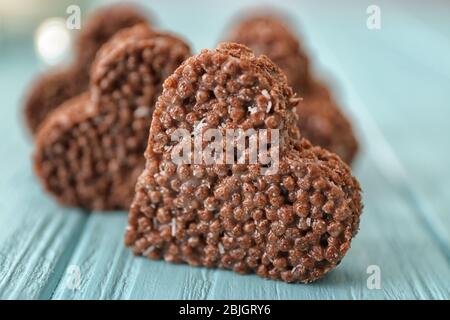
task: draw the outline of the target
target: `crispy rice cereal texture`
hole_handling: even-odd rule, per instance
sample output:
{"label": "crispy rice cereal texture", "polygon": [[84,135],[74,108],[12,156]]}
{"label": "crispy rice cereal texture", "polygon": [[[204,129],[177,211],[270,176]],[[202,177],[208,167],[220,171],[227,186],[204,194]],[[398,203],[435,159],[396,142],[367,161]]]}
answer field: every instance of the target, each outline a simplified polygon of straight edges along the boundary
{"label": "crispy rice cereal texture", "polygon": [[358,145],[350,123],[323,85],[314,80],[309,69],[309,63],[306,53],[295,36],[283,22],[277,17],[264,14],[260,14],[243,19],[227,36],[230,41],[241,43],[251,48],[257,54],[265,54],[276,64],[281,68],[286,75],[289,83],[297,94],[303,98],[297,109],[300,116],[298,123],[303,136],[310,140],[314,145],[318,145],[339,155],[346,163],[351,164],[357,152]]}
{"label": "crispy rice cereal texture", "polygon": [[[145,155],[147,160],[145,169],[138,181],[134,200],[129,215],[129,225],[125,238],[126,245],[131,247],[135,254],[176,263],[187,263],[191,265],[230,269],[240,273],[254,272],[262,277],[292,282],[311,282],[322,277],[340,263],[358,229],[362,209],[360,187],[347,165],[336,155],[318,147],[314,147],[302,137],[296,123],[295,109],[297,102],[284,74],[265,56],[256,57],[246,46],[224,42],[214,51],[205,50],[184,62],[164,83],[164,90],[157,103],[152,122],[148,146]],[[174,165],[170,151],[178,142],[171,142],[170,135],[176,128],[185,128],[191,132],[198,131],[197,121],[203,123],[200,132],[210,128],[231,129],[280,129],[280,156],[279,171],[272,175],[261,175],[260,164]]]}
{"label": "crispy rice cereal texture", "polygon": [[128,209],[132,199],[137,178],[144,168],[145,160],[143,156],[146,146],[151,118],[157,97],[162,92],[162,82],[169,75],[191,54],[187,44],[175,36],[150,30],[145,24],[122,30],[101,48],[92,67],[90,90],[66,102],[47,117],[37,134],[34,161],[35,170],[43,185],[61,204],[93,210]]}
{"label": "crispy rice cereal texture", "polygon": [[89,85],[89,71],[92,63],[99,48],[113,36],[118,31],[146,21],[146,17],[139,8],[124,4],[117,4],[104,7],[93,13],[82,26],[81,30],[75,45],[75,58],[72,64],[65,66],[56,67],[38,76],[33,82],[28,92],[24,102],[24,114],[26,122],[30,130],[34,135],[42,122],[49,113],[67,100],[86,91]]}

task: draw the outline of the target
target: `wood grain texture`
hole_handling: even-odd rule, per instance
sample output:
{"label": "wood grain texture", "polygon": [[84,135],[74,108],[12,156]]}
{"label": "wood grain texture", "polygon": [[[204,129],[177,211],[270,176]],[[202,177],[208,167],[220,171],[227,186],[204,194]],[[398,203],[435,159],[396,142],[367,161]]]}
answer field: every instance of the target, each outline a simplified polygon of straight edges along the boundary
{"label": "wood grain texture", "polygon": [[[450,107],[450,59],[449,33],[450,21],[434,21],[417,12],[413,15],[389,2],[381,1],[382,30],[370,32],[365,26],[365,3],[346,4],[344,16],[314,4],[286,1],[279,5],[302,20],[301,30],[323,77],[333,79],[338,98],[354,121],[363,148],[355,167],[355,174],[362,184],[365,207],[359,232],[343,262],[325,278],[311,285],[289,284],[261,279],[254,275],[238,275],[229,271],[197,268],[134,257],[122,243],[127,218],[125,212],[87,214],[74,209],[60,209],[41,189],[33,175],[29,159],[32,146],[23,130],[18,108],[23,90],[38,66],[32,53],[31,40],[27,44],[0,50],[0,87],[2,91],[0,113],[0,135],[5,138],[0,145],[0,292],[0,298],[53,299],[352,299],[450,299],[450,182],[450,151],[448,147]],[[195,48],[213,47],[222,28],[237,9],[238,5],[220,4],[220,15],[213,17],[201,10],[197,13],[204,16],[209,32],[205,33],[203,24],[193,24],[184,14],[184,2],[169,5],[157,1],[151,6],[161,17],[161,24],[192,39]],[[375,264],[381,269],[381,289],[369,290],[367,286],[367,268]],[[79,288],[74,290],[69,284],[73,266],[80,269]],[[238,4],[245,8],[251,0]]]}
{"label": "wood grain texture", "polygon": [[[3,60],[1,64],[2,73],[13,78],[4,77],[0,78],[0,85],[2,92],[0,115],[1,121],[0,136],[4,140],[0,144],[0,283],[0,298],[7,299],[21,298],[26,299],[50,298],[59,278],[64,270],[80,235],[87,216],[77,210],[61,209],[42,192],[32,172],[30,159],[31,147],[21,125],[17,105],[29,73],[30,64],[10,64]],[[5,51],[6,58],[16,56],[18,61],[30,59],[28,51],[14,49],[9,55]]]}

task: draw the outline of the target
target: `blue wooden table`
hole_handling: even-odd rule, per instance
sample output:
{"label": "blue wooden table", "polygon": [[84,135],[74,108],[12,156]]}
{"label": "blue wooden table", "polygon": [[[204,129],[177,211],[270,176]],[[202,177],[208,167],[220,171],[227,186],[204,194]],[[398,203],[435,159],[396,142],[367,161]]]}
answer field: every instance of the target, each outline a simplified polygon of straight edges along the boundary
{"label": "blue wooden table", "polygon": [[[366,26],[366,4],[360,1],[344,2],[323,1],[314,5],[296,1],[285,1],[281,6],[302,21],[298,27],[313,58],[317,72],[329,81],[346,112],[354,122],[362,148],[353,170],[363,186],[365,206],[360,231],[341,265],[324,279],[310,285],[290,284],[262,279],[253,275],[243,276],[227,271],[168,264],[134,257],[123,245],[123,236],[127,218],[125,212],[97,213],[90,214],[74,209],[58,207],[41,189],[32,171],[30,157],[33,147],[20,118],[20,102],[23,93],[33,75],[43,68],[35,56],[31,40],[1,43],[0,56],[0,245],[0,298],[53,299],[298,299],[450,299],[450,293],[450,40],[450,6],[443,1],[431,1],[427,7],[395,1],[378,1],[381,11],[381,30],[369,30]],[[204,47],[214,47],[226,23],[239,8],[248,5],[245,0],[241,5],[215,2],[213,7],[207,0],[195,2],[195,11],[184,6],[183,1],[154,2],[149,4],[158,17],[161,27],[180,33],[190,40],[196,51]],[[381,281],[379,289],[366,285],[373,266],[380,269]],[[184,12],[195,14],[203,19],[194,19]]]}

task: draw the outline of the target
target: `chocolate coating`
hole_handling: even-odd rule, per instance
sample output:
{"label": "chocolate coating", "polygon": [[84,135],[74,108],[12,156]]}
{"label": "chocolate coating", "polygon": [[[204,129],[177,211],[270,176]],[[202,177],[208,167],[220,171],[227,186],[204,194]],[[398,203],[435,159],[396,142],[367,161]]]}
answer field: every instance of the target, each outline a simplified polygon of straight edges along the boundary
{"label": "chocolate coating", "polygon": [[116,33],[120,30],[146,21],[146,18],[141,9],[123,4],[117,4],[105,7],[99,9],[90,16],[87,21],[82,27],[74,48],[75,52],[75,59],[71,65],[62,67],[57,67],[49,71],[38,76],[33,82],[24,103],[24,112],[26,122],[32,134],[35,134],[42,122],[49,113],[67,100],[80,94],[88,88],[89,84],[89,71],[98,49]]}
{"label": "chocolate coating", "polygon": [[[135,197],[129,213],[129,224],[125,238],[126,245],[130,246],[135,254],[176,263],[187,263],[191,265],[230,269],[240,273],[255,272],[262,277],[293,282],[310,282],[322,277],[339,263],[349,248],[352,237],[357,233],[362,208],[359,183],[352,175],[349,167],[337,156],[319,147],[314,147],[302,137],[296,123],[295,107],[298,102],[282,71],[265,56],[256,57],[246,46],[226,42],[214,50],[205,50],[185,61],[164,83],[164,91],[158,99],[151,126],[146,156],[146,168],[138,180]],[[224,136],[226,129],[279,129],[280,141],[280,159],[278,172],[271,175],[261,175],[261,164],[185,164],[177,166],[172,160],[170,151],[179,144],[168,136],[177,128],[183,128],[196,135],[210,128],[220,129]],[[204,124],[199,130],[197,120]]]}
{"label": "chocolate coating", "polygon": [[274,16],[262,14],[243,19],[230,33],[228,39],[234,42],[241,43],[251,48],[258,54],[265,54],[276,64],[280,67],[287,76],[289,84],[299,96],[304,98],[298,109],[300,117],[298,124],[303,135],[314,144],[329,150],[339,155],[346,163],[350,164],[357,153],[358,145],[350,123],[329,93],[327,99],[321,90],[329,91],[322,84],[318,84],[311,74],[307,56],[296,37],[280,19]]}
{"label": "chocolate coating", "polygon": [[143,154],[146,147],[151,117],[156,99],[162,90],[163,79],[174,71],[191,53],[187,44],[175,36],[150,30],[146,25],[138,25],[129,29],[125,29],[112,38],[99,52],[92,68],[90,88],[88,92],[68,101],[48,115],[37,134],[34,161],[35,171],[44,186],[61,204],[97,210],[128,209],[132,199],[137,178],[144,166]]}

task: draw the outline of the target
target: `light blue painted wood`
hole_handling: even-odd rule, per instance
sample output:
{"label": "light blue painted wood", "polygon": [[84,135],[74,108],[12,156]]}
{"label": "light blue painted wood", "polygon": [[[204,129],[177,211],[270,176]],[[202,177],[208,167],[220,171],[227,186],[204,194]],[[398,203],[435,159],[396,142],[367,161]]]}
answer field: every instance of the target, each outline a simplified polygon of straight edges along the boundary
{"label": "light blue painted wood", "polygon": [[1,57],[0,68],[2,76],[0,80],[1,95],[0,118],[0,136],[2,140],[0,146],[0,298],[24,298],[28,299],[45,298],[50,298],[61,274],[65,268],[66,262],[70,257],[87,217],[76,210],[64,209],[60,208],[42,192],[31,170],[30,154],[31,150],[30,145],[21,125],[17,105],[21,94],[35,65],[30,58],[29,47],[25,46],[8,50],[0,50]]}
{"label": "light blue painted wood", "polygon": [[[89,216],[74,209],[61,209],[41,191],[31,171],[29,157],[31,147],[21,129],[18,106],[22,91],[37,67],[29,45],[0,49],[0,124],[0,135],[6,138],[0,147],[0,298],[107,299],[147,298],[180,299],[351,299],[357,298],[370,299],[446,299],[450,298],[449,238],[450,222],[449,213],[450,149],[445,147],[450,133],[448,125],[450,94],[448,87],[449,46],[438,39],[449,38],[442,26],[450,26],[449,22],[433,21],[428,29],[424,21],[415,18],[404,12],[418,10],[411,7],[406,10],[387,1],[379,1],[384,19],[381,31],[371,32],[365,28],[365,3],[326,1],[316,4],[288,0],[279,5],[302,19],[302,31],[322,74],[336,81],[337,95],[355,122],[363,149],[354,170],[363,187],[365,207],[360,231],[343,263],[324,279],[310,285],[289,284],[261,279],[255,275],[241,276],[228,271],[197,268],[134,257],[123,245],[126,213],[97,213]],[[161,25],[188,37],[196,49],[214,46],[228,20],[240,8],[247,6],[251,1],[230,4],[218,3],[213,9],[206,0],[200,0],[196,14],[205,18],[192,20],[190,16],[182,15],[187,10],[183,1],[153,2],[149,5],[158,13]],[[381,290],[369,290],[366,285],[368,265],[378,265],[382,273]],[[66,272],[76,266],[80,271],[79,289],[71,289],[67,284],[72,274]]]}

